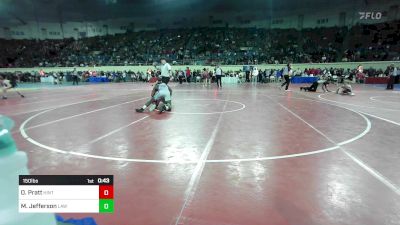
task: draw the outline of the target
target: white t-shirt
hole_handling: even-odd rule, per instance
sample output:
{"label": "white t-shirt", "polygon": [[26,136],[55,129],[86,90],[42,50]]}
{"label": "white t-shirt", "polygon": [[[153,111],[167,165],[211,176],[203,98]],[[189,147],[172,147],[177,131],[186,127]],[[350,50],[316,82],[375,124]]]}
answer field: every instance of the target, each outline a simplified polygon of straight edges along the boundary
{"label": "white t-shirt", "polygon": [[256,69],[254,69],[252,73],[253,76],[258,76],[259,75],[259,71]]}
{"label": "white t-shirt", "polygon": [[222,69],[220,68],[216,68],[215,76],[216,75],[222,75]]}
{"label": "white t-shirt", "polygon": [[170,77],[170,72],[172,68],[171,68],[170,64],[166,63],[163,66],[162,64],[160,69],[161,71],[161,76],[164,77]]}
{"label": "white t-shirt", "polygon": [[281,74],[285,75],[289,75],[290,77],[291,73],[292,70],[288,70],[290,69],[286,66],[285,68],[284,66],[283,73]]}

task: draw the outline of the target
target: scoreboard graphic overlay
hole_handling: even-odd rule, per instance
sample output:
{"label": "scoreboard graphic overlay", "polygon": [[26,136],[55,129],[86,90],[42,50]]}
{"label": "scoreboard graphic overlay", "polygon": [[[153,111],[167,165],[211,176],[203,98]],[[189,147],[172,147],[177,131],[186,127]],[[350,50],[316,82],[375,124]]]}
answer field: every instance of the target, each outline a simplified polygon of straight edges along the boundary
{"label": "scoreboard graphic overlay", "polygon": [[114,198],[113,175],[19,175],[19,212],[22,213],[114,213]]}

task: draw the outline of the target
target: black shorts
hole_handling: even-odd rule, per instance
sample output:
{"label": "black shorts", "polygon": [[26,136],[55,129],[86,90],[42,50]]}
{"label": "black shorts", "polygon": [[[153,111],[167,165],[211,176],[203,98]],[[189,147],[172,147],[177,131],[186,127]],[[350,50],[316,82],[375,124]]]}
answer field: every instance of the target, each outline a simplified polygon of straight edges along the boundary
{"label": "black shorts", "polygon": [[170,77],[161,77],[163,83],[168,84],[170,80]]}

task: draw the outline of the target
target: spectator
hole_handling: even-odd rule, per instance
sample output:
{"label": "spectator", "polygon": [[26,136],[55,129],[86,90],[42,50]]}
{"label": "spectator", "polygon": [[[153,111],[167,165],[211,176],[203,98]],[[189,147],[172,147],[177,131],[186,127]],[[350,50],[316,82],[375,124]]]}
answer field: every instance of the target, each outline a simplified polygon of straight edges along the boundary
{"label": "spectator", "polygon": [[185,70],[186,78],[187,82],[190,83],[191,81],[191,71],[189,67],[186,67],[186,72]]}
{"label": "spectator", "polygon": [[397,68],[393,65],[395,64],[391,64],[388,69],[389,73],[389,77],[387,87],[386,89],[389,90],[393,90],[394,88],[395,78],[397,75]]}
{"label": "spectator", "polygon": [[259,74],[259,72],[257,68],[258,67],[254,67],[251,73],[252,79],[252,83],[257,83]]}
{"label": "spectator", "polygon": [[203,85],[205,86],[210,84],[210,78],[209,74],[208,69],[204,68],[202,73]]}

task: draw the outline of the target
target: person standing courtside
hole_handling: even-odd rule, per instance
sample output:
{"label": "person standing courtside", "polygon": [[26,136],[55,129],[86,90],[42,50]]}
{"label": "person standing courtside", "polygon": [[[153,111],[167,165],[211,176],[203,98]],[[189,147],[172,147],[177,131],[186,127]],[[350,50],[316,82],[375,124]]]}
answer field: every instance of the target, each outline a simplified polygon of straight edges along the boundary
{"label": "person standing courtside", "polygon": [[203,82],[203,86],[209,85],[210,83],[210,76],[208,70],[209,69],[204,68],[202,74]]}
{"label": "person standing courtside", "polygon": [[281,88],[286,85],[285,90],[286,91],[290,91],[288,90],[290,82],[290,77],[292,72],[291,68],[291,64],[289,62],[286,67],[283,69],[283,73],[282,74],[284,78],[285,82],[283,84],[282,82]]}
{"label": "person standing courtside", "polygon": [[251,72],[252,79],[251,79],[253,84],[256,84],[258,81],[259,72],[257,68],[258,67],[254,67],[252,71]]}
{"label": "person standing courtside", "polygon": [[245,65],[244,67],[245,75],[246,82],[250,82],[250,75],[251,69],[249,65]]}
{"label": "person standing courtside", "polygon": [[78,73],[75,67],[72,73],[73,85],[76,85],[74,84],[78,85],[79,78],[78,77]]}
{"label": "person standing courtside", "polygon": [[186,73],[186,77],[187,83],[190,83],[192,78],[191,75],[192,73],[189,67],[187,67],[185,73]]}
{"label": "person standing courtside", "polygon": [[222,68],[221,70],[220,66],[217,66],[216,70],[215,71],[217,86],[220,88],[222,88]]}
{"label": "person standing courtside", "polygon": [[160,68],[161,74],[161,78],[163,83],[168,84],[170,80],[171,72],[172,69],[170,64],[166,62],[166,59],[164,58],[162,59],[161,60],[161,64],[162,64]]}
{"label": "person standing courtside", "polygon": [[397,69],[394,64],[391,64],[389,68],[389,77],[387,87],[386,89],[389,90],[393,90],[394,88],[395,80],[397,73]]}

